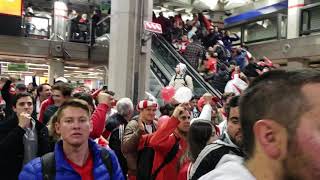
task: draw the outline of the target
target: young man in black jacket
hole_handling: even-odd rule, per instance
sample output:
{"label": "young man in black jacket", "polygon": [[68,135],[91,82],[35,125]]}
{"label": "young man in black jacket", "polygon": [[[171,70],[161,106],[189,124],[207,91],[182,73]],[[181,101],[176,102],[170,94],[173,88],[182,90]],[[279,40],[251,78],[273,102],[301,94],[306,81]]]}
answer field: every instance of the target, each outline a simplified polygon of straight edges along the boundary
{"label": "young man in black jacket", "polygon": [[33,108],[33,100],[31,94],[27,93],[20,93],[13,97],[12,106],[13,113],[9,114],[6,114],[5,120],[0,122],[0,171],[1,177],[5,177],[5,179],[12,180],[17,179],[18,175],[22,168],[24,164],[35,158],[43,155],[50,151],[49,147],[48,138],[48,129],[44,125],[37,121],[35,117],[32,117]]}

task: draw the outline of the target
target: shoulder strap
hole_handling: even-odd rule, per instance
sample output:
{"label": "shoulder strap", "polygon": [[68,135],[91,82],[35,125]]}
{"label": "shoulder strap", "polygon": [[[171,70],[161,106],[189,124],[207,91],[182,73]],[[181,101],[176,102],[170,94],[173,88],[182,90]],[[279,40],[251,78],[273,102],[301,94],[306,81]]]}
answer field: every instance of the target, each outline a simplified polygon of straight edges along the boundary
{"label": "shoulder strap", "polygon": [[176,137],[176,141],[174,145],[168,153],[164,159],[164,160],[161,164],[155,171],[152,175],[152,180],[155,180],[158,174],[163,167],[172,161],[178,152],[179,148],[179,141]]}
{"label": "shoulder strap", "polygon": [[55,161],[54,152],[51,152],[44,155],[40,158],[41,160],[42,169],[43,179],[46,180],[55,180],[56,169],[55,165]]}
{"label": "shoulder strap", "polygon": [[101,158],[103,162],[107,169],[110,176],[110,179],[112,180],[113,174],[112,160],[111,160],[109,151],[104,148],[101,148]]}
{"label": "shoulder strap", "polygon": [[186,79],[187,73],[184,73],[183,80],[184,78],[185,87],[189,86],[188,85]]}
{"label": "shoulder strap", "polygon": [[234,84],[232,84],[235,89],[241,94],[242,94],[242,90],[237,86],[233,83]]}

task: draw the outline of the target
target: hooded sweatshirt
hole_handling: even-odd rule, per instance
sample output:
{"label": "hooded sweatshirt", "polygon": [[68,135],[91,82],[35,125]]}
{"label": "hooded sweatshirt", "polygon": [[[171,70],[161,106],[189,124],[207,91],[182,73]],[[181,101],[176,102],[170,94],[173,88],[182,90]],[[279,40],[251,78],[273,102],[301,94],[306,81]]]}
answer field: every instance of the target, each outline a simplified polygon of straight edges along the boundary
{"label": "hooded sweatshirt", "polygon": [[223,156],[217,165],[217,168],[203,176],[198,180],[256,180],[256,179],[243,164],[244,160],[240,157],[235,155],[228,154]]}
{"label": "hooded sweatshirt", "polygon": [[169,86],[171,86],[175,88],[175,90],[177,90],[181,87],[187,87],[193,91],[193,83],[192,78],[188,75],[186,74],[187,68],[185,64],[181,63],[180,62],[177,66],[180,70],[179,74],[174,75],[171,79]]}
{"label": "hooded sweatshirt", "polygon": [[226,84],[224,92],[227,93],[235,93],[236,96],[237,94],[237,96],[241,94],[248,86],[248,84],[246,82],[241,79],[240,78],[238,74],[235,74],[234,77],[235,78],[231,80]]}

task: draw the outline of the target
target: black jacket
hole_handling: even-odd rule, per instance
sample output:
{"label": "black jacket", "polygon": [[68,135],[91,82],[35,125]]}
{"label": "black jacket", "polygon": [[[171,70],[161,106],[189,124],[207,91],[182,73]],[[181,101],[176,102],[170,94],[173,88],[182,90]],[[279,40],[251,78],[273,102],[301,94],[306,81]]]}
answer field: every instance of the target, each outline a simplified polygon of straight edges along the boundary
{"label": "black jacket", "polygon": [[128,123],[126,119],[122,116],[120,114],[116,113],[108,118],[106,125],[106,130],[112,133],[110,134],[109,139],[109,146],[115,153],[118,158],[120,165],[124,175],[125,178],[128,170],[127,163],[126,159],[121,151],[121,144],[122,140],[121,137],[123,136],[125,127]]}
{"label": "black jacket", "polygon": [[[11,117],[7,118],[0,122],[0,172],[1,176],[7,180],[13,180],[18,179],[18,176],[22,168],[23,161],[24,157],[24,150],[23,137],[26,131],[18,125],[18,119],[16,115],[12,113]],[[35,127],[37,132],[38,140],[38,156],[42,156],[50,151],[48,141],[48,129],[44,125],[37,121],[36,122]]]}
{"label": "black jacket", "polygon": [[51,106],[47,106],[49,107],[45,110],[43,118],[43,124],[46,125],[47,125],[51,118],[59,108],[60,107],[53,105],[49,105]]}

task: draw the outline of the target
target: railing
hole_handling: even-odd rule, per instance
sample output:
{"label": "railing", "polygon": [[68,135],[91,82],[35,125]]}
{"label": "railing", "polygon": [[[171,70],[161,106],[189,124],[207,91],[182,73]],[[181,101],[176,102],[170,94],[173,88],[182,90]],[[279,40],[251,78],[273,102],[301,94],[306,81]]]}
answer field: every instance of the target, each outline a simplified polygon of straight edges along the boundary
{"label": "railing", "polygon": [[70,42],[88,43],[90,42],[91,34],[91,22],[81,23],[71,19],[69,22],[68,27],[68,37]]}
{"label": "railing", "polygon": [[302,8],[301,11],[300,31],[300,35],[308,35],[312,33],[319,32],[320,32],[320,3],[315,3],[310,5],[309,5]]}
{"label": "railing", "polygon": [[219,98],[221,98],[221,93],[217,90],[211,87],[199,74],[178,52],[161,36],[155,34],[153,35],[152,46],[152,50],[159,56],[160,56],[159,60],[163,61],[163,65],[170,74],[171,74],[172,77],[175,73],[174,66],[175,68],[178,63],[183,63],[187,65],[187,73],[191,76],[193,80],[194,90],[194,94],[199,95],[201,95],[207,92],[213,94]]}
{"label": "railing", "polygon": [[165,72],[165,71],[161,65],[159,65],[159,60],[151,54],[151,57],[150,68],[152,72],[156,77],[158,81],[159,81],[162,86],[164,86],[168,85],[170,81],[170,77]]}
{"label": "railing", "polygon": [[110,16],[105,16],[107,17],[103,17],[100,21],[96,23],[91,20],[87,23],[84,23],[76,22],[72,20],[69,21],[69,41],[74,42],[79,42],[90,43],[92,46],[96,41],[100,41],[99,37],[103,37],[107,34],[110,33]]}
{"label": "railing", "polygon": [[24,34],[25,37],[31,37],[43,39],[49,39],[50,37],[50,20],[48,17],[32,16],[24,16],[22,22],[22,27]]}

